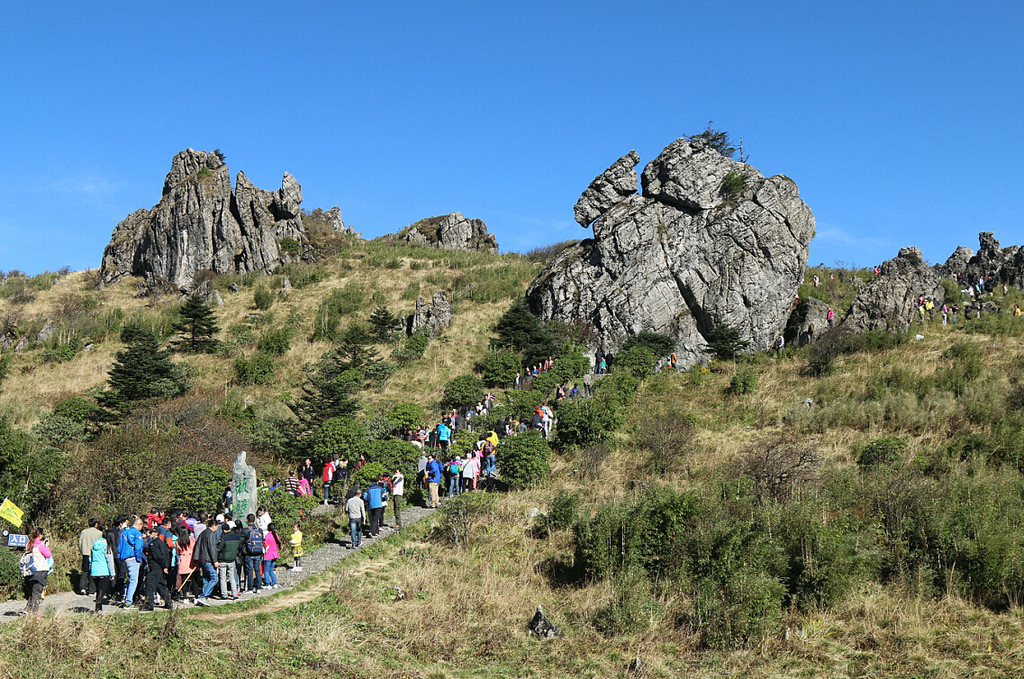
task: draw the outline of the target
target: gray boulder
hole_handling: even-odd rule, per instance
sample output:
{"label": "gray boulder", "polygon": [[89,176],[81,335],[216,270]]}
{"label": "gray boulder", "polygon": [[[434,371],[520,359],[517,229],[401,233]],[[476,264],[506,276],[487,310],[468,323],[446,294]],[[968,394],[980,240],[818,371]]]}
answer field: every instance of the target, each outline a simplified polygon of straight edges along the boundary
{"label": "gray boulder", "polygon": [[[704,142],[681,139],[672,143],[643,170],[644,195],[630,195],[612,206],[593,223],[593,237],[563,250],[531,284],[526,295],[529,305],[543,320],[589,323],[597,332],[596,346],[615,352],[629,335],[649,330],[673,336],[680,365],[685,368],[706,360],[710,353],[705,338],[718,323],[736,328],[751,350],[768,349],[787,323],[794,295],[802,279],[814,226],[813,214],[800,198],[796,184],[784,175],[766,178],[749,166],[729,159],[708,148]],[[742,189],[727,199],[719,197],[727,172],[736,171],[745,178]]]}
{"label": "gray boulder", "polygon": [[56,332],[57,328],[56,325],[52,319],[48,318],[42,328],[36,333],[35,341],[39,343],[44,343],[50,340]]}
{"label": "gray boulder", "polygon": [[228,168],[216,153],[188,149],[176,155],[165,181],[162,198],[151,210],[139,209],[118,224],[104,252],[101,269],[104,283],[110,283],[124,276],[143,276],[149,286],[168,283],[187,291],[198,273],[208,270],[218,273],[269,272],[289,259],[280,246],[281,239],[288,237],[303,243],[306,239],[299,208],[302,198],[300,186],[292,175],[285,173],[279,191],[266,191],[255,187],[242,172],[238,173],[233,192]]}
{"label": "gray boulder", "polygon": [[430,337],[438,337],[450,324],[453,317],[453,310],[444,290],[437,290],[432,299],[432,304],[428,305],[422,296],[417,299],[414,314],[409,317],[407,327],[410,334],[425,328]]}
{"label": "gray boulder", "polygon": [[641,160],[634,149],[627,154],[620,158],[594,180],[583,193],[574,208],[575,220],[585,228],[615,205],[627,197],[637,192],[637,175],[634,168]]}
{"label": "gray boulder", "polygon": [[432,247],[444,250],[498,252],[499,246],[494,236],[488,232],[486,225],[482,220],[465,218],[459,211],[440,217],[432,217],[421,220],[405,228],[396,235],[398,239],[407,243]]}
{"label": "gray boulder", "polygon": [[882,264],[879,275],[859,290],[849,310],[839,325],[841,329],[857,332],[873,330],[886,330],[905,331],[913,320],[917,307],[917,298],[923,296],[941,303],[945,294],[938,274],[924,263],[921,251],[916,247],[905,247],[900,250],[897,257]]}
{"label": "gray boulder", "polygon": [[535,614],[527,626],[528,631],[528,635],[535,636],[542,639],[547,639],[557,637],[563,635],[560,627],[551,622],[544,614],[540,605],[538,605]]}
{"label": "gray boulder", "polygon": [[[801,300],[790,315],[784,335],[786,346],[802,346],[812,341],[824,332],[829,329],[827,317],[829,305],[823,301],[810,297]],[[838,316],[833,320],[838,322]]]}

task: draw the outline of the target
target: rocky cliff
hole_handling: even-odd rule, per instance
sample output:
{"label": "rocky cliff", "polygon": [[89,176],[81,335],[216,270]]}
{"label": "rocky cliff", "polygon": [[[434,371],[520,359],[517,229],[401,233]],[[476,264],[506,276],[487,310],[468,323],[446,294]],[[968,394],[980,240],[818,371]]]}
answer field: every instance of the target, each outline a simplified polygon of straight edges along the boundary
{"label": "rocky cliff", "polygon": [[924,263],[921,251],[916,247],[905,247],[900,250],[897,257],[882,264],[878,276],[859,290],[847,313],[839,325],[841,329],[857,332],[873,330],[890,330],[905,331],[909,326],[918,307],[916,300],[920,295],[940,303],[945,298],[938,274]]}
{"label": "rocky cliff", "polygon": [[445,216],[425,218],[405,228],[396,235],[398,239],[407,243],[427,246],[445,250],[454,250],[491,252],[498,253],[499,247],[494,235],[488,232],[486,225],[481,219],[467,219],[458,211]]}
{"label": "rocky cliff", "polygon": [[305,237],[300,211],[301,187],[292,175],[285,172],[280,190],[268,191],[255,187],[242,172],[238,173],[233,192],[228,169],[219,154],[188,149],[176,155],[164,183],[162,199],[151,209],[139,209],[118,224],[104,252],[102,263],[103,280],[108,283],[127,275],[144,277],[149,284],[171,283],[187,291],[198,273],[209,270],[219,273],[269,272],[290,258],[281,248],[281,240],[288,237],[303,244]]}
{"label": "rocky cliff", "polygon": [[593,222],[593,237],[563,250],[531,285],[526,296],[530,305],[542,318],[592,323],[605,350],[616,350],[628,335],[649,329],[675,337],[680,362],[684,367],[700,362],[710,355],[705,337],[718,323],[735,327],[753,350],[768,348],[786,324],[794,295],[802,279],[815,220],[793,181],[785,176],[764,177],[757,169],[724,156],[701,140],[680,139],[668,145],[642,172],[642,193],[637,195],[636,152],[625,155],[592,182],[575,206],[576,220],[584,227]]}
{"label": "rocky cliff", "polygon": [[1002,248],[992,232],[980,232],[979,237],[979,249],[976,253],[963,246],[957,248],[944,265],[936,267],[943,274],[963,274],[969,282],[974,283],[980,278],[990,279],[998,283],[1003,283],[1024,289],[1024,250],[1019,246],[1010,246]]}

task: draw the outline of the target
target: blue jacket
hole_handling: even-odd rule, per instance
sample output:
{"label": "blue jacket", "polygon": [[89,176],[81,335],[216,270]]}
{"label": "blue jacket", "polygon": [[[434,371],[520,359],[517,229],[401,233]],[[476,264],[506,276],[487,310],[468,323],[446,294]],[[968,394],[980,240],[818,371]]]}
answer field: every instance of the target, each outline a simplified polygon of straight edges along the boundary
{"label": "blue jacket", "polygon": [[121,535],[118,548],[118,559],[123,560],[130,558],[135,558],[140,564],[143,559],[143,546],[144,542],[142,534],[133,527],[128,527]]}
{"label": "blue jacket", "polygon": [[429,483],[441,483],[442,471],[441,464],[435,459],[428,461],[427,470],[427,478]]}
{"label": "blue jacket", "polygon": [[377,483],[372,483],[363,494],[362,498],[367,504],[367,509],[378,509],[384,506],[387,496],[386,490],[382,486]]}
{"label": "blue jacket", "polygon": [[441,441],[446,441],[450,440],[451,436],[451,429],[445,424],[442,423],[437,426],[438,440]]}
{"label": "blue jacket", "polygon": [[114,576],[112,560],[108,562],[108,546],[105,539],[102,537],[96,540],[91,547],[90,566],[90,575],[94,577]]}

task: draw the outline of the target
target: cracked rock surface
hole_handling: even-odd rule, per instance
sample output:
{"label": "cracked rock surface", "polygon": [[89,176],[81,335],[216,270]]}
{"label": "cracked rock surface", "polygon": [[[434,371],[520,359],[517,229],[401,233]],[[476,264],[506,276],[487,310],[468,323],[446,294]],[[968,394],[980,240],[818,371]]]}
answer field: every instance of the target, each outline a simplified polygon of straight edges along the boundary
{"label": "cracked rock surface", "polygon": [[[710,354],[705,337],[717,323],[737,328],[751,350],[768,349],[784,328],[805,269],[809,244],[814,232],[814,218],[793,180],[781,175],[766,178],[755,168],[722,155],[702,141],[682,138],[671,143],[642,171],[643,194],[627,192],[622,176],[634,175],[631,153],[618,160],[584,192],[576,211],[581,224],[593,216],[593,237],[565,249],[532,283],[526,295],[530,306],[544,320],[592,323],[604,351],[616,351],[629,335],[648,330],[674,336],[680,365],[685,368],[706,360]],[[743,177],[742,187],[731,193],[725,187],[729,173]],[[594,192],[595,187],[612,187]]]}

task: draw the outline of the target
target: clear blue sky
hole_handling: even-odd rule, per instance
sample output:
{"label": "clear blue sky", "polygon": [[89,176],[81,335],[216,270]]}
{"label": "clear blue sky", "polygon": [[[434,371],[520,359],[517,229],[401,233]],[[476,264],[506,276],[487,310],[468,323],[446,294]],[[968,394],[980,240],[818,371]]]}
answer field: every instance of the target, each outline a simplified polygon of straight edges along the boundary
{"label": "clear blue sky", "polygon": [[242,169],[259,187],[276,190],[286,169],[300,180],[307,208],[340,206],[345,220],[369,237],[391,232],[422,217],[457,211],[485,221],[506,251],[588,236],[573,220],[573,205],[588,183],[618,157],[635,147],[645,165],[676,137],[700,131],[709,120],[744,141],[751,163],[765,173],[792,176],[818,220],[810,262],[875,264],[913,243],[933,262],[943,261],[958,243],[976,247],[978,230],[992,230],[1004,245],[1024,243],[1024,166],[1021,162],[1024,91],[1024,10],[1019,2],[906,2],[557,2],[545,2],[7,3],[0,37],[2,163],[0,167],[0,270],[97,267],[114,227],[127,213],[156,204],[173,155],[186,147],[223,150],[233,175]]}

